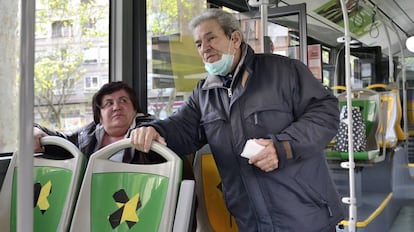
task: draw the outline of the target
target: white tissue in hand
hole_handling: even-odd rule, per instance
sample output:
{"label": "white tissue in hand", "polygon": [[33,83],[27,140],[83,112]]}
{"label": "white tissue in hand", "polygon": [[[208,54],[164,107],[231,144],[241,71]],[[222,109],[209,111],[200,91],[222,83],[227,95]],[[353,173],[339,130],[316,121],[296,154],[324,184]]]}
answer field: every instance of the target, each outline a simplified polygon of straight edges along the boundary
{"label": "white tissue in hand", "polygon": [[249,159],[253,156],[260,152],[261,150],[265,148],[265,147],[259,144],[253,139],[249,139],[246,143],[244,147],[243,151],[241,154],[241,156]]}

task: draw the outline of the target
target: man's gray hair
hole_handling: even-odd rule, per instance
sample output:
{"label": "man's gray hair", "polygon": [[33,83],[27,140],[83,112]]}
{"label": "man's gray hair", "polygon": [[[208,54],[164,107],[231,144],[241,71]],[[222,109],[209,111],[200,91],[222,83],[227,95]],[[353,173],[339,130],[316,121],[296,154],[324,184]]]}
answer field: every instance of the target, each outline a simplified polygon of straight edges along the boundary
{"label": "man's gray hair", "polygon": [[241,32],[240,28],[240,24],[239,20],[230,13],[217,8],[209,8],[204,11],[199,15],[194,18],[190,21],[189,26],[190,30],[194,31],[197,26],[206,20],[215,19],[221,27],[226,35],[230,38],[232,33],[235,31],[239,31]]}

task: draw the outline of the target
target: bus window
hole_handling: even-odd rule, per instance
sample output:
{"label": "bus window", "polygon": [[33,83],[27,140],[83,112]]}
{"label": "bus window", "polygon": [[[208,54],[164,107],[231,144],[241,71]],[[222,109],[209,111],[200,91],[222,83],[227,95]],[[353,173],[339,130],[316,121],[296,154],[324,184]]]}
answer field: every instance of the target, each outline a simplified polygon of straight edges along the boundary
{"label": "bus window", "polygon": [[188,23],[193,17],[206,8],[206,4],[204,0],[198,0],[189,2],[185,1],[177,1],[167,0],[163,1],[147,0],[147,48],[147,60],[148,80],[147,84],[148,92],[148,112],[159,118],[165,118],[180,106],[195,86],[197,81],[207,76],[202,61],[198,54],[193,41],[192,33],[188,28]]}
{"label": "bus window", "polygon": [[[2,17],[2,26],[0,40],[0,51],[2,55],[0,57],[0,81],[3,89],[0,92],[0,102],[2,107],[0,115],[0,153],[12,152],[17,149],[18,123],[19,97],[19,77],[20,73],[19,64],[20,60],[19,55],[19,45],[20,41],[18,36],[20,33],[20,25],[19,18],[20,6],[19,1],[9,0],[0,1],[0,14]],[[5,171],[2,160],[0,162],[0,182],[2,182],[2,178]]]}
{"label": "bus window", "polygon": [[65,130],[71,130],[76,129],[92,121],[93,117],[90,103],[93,95],[102,85],[109,81],[109,0],[73,0],[69,1],[61,0],[36,0],[35,27],[35,71],[34,83],[35,87],[34,110],[34,121],[52,129]]}

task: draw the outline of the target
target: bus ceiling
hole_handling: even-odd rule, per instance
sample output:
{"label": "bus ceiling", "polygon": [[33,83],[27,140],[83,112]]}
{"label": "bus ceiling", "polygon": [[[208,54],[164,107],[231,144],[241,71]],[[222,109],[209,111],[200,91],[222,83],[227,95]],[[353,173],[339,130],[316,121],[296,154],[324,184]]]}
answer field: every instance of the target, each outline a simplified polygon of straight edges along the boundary
{"label": "bus ceiling", "polygon": [[[414,6],[411,0],[350,0],[348,4],[349,14],[350,28],[352,39],[359,41],[365,46],[381,46],[384,54],[398,55],[401,51],[399,42],[400,38],[404,48],[406,39],[414,35]],[[337,39],[343,35],[343,18],[340,3],[336,0],[310,0],[306,1],[300,0],[208,0],[210,7],[226,7],[240,12],[259,11],[261,3],[268,3],[269,11],[273,8],[306,3],[307,13],[307,28],[308,36],[334,47],[341,46]],[[389,33],[384,29],[385,24]],[[389,50],[389,41],[391,41],[391,45]],[[254,6],[250,3],[255,2]]]}

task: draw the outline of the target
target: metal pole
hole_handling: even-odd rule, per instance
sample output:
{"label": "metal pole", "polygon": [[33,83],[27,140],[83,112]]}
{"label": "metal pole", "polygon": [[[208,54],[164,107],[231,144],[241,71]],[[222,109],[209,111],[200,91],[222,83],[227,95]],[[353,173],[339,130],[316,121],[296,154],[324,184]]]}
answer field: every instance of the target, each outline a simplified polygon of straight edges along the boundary
{"label": "metal pole", "polygon": [[348,124],[348,150],[349,158],[348,162],[344,162],[340,165],[344,168],[349,168],[349,178],[350,196],[342,199],[343,202],[349,204],[349,215],[348,222],[349,220],[348,232],[355,232],[356,230],[355,225],[356,227],[357,212],[355,190],[355,166],[353,148],[353,134],[352,103],[352,93],[350,73],[350,35],[348,17],[348,10],[345,3],[345,0],[341,0],[341,5],[343,16],[344,23],[345,55],[345,72],[347,92],[347,102]]}
{"label": "metal pole", "polygon": [[20,101],[19,146],[17,156],[17,232],[29,232],[33,231],[33,110],[34,88],[34,33],[35,11],[35,0],[21,0],[21,11],[20,64],[21,74]]}
{"label": "metal pole", "polygon": [[394,81],[393,79],[394,73],[393,56],[391,52],[391,41],[389,31],[387,26],[386,23],[382,17],[380,17],[380,19],[383,24],[384,29],[386,33],[388,45],[388,52],[389,72],[389,83],[393,83]]}
{"label": "metal pole", "polygon": [[261,24],[262,38],[261,45],[262,49],[262,53],[266,52],[265,51],[265,36],[269,35],[268,34],[268,28],[267,24],[268,18],[268,10],[269,0],[263,0],[261,6],[260,4],[261,20]]}

